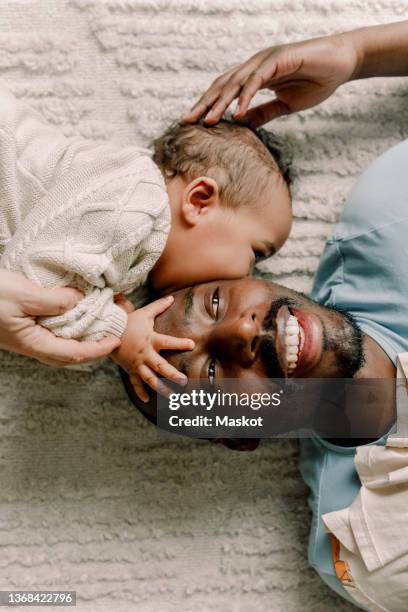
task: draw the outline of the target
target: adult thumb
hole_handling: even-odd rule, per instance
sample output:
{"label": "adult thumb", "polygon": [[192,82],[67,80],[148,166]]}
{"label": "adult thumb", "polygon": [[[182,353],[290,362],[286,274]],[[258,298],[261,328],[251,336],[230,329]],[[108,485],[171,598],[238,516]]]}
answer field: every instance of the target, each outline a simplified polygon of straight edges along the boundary
{"label": "adult thumb", "polygon": [[61,314],[75,307],[80,300],[84,297],[83,293],[79,290],[67,287],[61,288],[44,288],[39,286],[33,288],[28,298],[23,300],[22,307],[26,315],[37,316],[48,316]]}
{"label": "adult thumb", "polygon": [[292,112],[288,105],[281,100],[277,99],[252,108],[239,120],[247,122],[253,127],[258,127],[271,121],[279,117],[290,114]]}

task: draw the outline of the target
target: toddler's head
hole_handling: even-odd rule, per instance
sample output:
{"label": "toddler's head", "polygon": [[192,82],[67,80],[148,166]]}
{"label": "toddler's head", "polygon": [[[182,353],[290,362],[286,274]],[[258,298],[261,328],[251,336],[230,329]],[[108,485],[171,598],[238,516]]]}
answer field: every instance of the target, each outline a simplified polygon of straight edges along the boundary
{"label": "toddler's head", "polygon": [[171,290],[211,280],[241,278],[250,272],[255,262],[276,252],[287,239],[291,227],[292,215],[289,186],[290,164],[278,139],[264,130],[256,130],[228,121],[222,121],[215,126],[175,124],[154,142],[154,160],[161,169],[165,178],[171,207],[172,224],[166,247],[151,274],[152,287],[158,290]]}

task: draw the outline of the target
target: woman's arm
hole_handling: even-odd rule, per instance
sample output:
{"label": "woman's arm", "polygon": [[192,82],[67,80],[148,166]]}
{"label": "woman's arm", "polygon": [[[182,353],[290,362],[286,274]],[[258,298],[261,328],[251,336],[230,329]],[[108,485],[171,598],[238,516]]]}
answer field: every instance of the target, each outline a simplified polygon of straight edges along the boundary
{"label": "woman's arm", "polygon": [[[209,125],[216,124],[234,99],[238,99],[238,108],[234,115],[236,119],[259,126],[280,116],[312,107],[327,99],[339,86],[351,80],[380,76],[408,76],[408,20],[385,25],[362,28],[352,31],[295,43],[273,46],[258,53],[242,64],[231,69],[216,79],[183,120],[187,122],[194,122],[204,115],[204,122]],[[275,100],[248,109],[252,98],[260,89],[269,89],[275,93]]]}
{"label": "woman's arm", "polygon": [[46,364],[58,367],[92,361],[108,355],[119,346],[120,342],[118,338],[108,337],[96,342],[80,342],[75,340],[58,338],[50,331],[39,325],[36,321],[36,317],[43,315],[58,315],[74,307],[83,297],[82,293],[75,289],[67,288],[46,289],[28,280],[22,275],[0,269],[0,348],[34,358]]}
{"label": "woman's arm", "polygon": [[377,26],[361,28],[342,35],[350,38],[357,51],[358,59],[357,65],[352,78],[357,79],[384,76],[408,76],[408,21],[400,22]]}

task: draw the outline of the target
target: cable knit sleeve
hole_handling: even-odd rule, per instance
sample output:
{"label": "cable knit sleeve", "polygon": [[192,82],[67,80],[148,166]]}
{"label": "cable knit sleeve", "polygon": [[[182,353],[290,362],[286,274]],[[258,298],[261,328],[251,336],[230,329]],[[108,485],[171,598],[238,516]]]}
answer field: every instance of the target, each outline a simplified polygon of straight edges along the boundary
{"label": "cable knit sleeve", "polygon": [[74,338],[84,340],[97,340],[107,335],[113,335],[120,338],[123,334],[126,328],[127,322],[127,313],[120,307],[114,303],[114,295],[112,289],[106,287],[103,289],[92,289],[76,307],[62,315],[49,317],[43,317],[39,319],[40,323],[52,331],[55,335],[66,338]]}
{"label": "cable knit sleeve", "polygon": [[62,315],[40,319],[41,324],[59,336],[84,340],[96,340],[107,334],[121,336],[126,328],[127,318],[125,311],[114,303],[114,293],[131,291],[145,283],[148,275],[164,248],[170,226],[170,212],[166,188],[160,171],[145,151],[132,147],[119,147],[112,145],[92,145],[84,156],[81,148],[80,164],[75,156],[71,159],[69,167],[31,209],[10,240],[0,260],[0,266],[23,273],[27,277],[45,287],[70,286],[78,288],[84,292],[85,297],[74,309]]}
{"label": "cable knit sleeve", "polygon": [[126,179],[122,177],[100,188],[87,200],[83,211],[67,236],[64,252],[59,255],[59,249],[43,248],[30,258],[31,271],[38,270],[44,279],[44,272],[54,273],[60,255],[63,270],[75,275],[71,283],[85,292],[86,296],[74,309],[62,315],[40,319],[41,323],[59,336],[90,340],[97,340],[108,333],[121,337],[127,325],[127,313],[114,303],[114,293],[128,291],[144,284],[151,269],[162,251],[168,227],[167,195],[159,185],[141,180],[128,188],[122,207],[111,205],[118,200],[118,194],[114,195],[116,189],[122,191]]}

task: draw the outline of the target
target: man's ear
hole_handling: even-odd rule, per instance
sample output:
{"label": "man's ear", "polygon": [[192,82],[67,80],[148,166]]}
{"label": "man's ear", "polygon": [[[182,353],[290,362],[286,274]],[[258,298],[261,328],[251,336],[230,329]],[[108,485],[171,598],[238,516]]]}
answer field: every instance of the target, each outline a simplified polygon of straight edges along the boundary
{"label": "man's ear", "polygon": [[185,222],[192,226],[197,224],[203,216],[205,216],[212,210],[216,208],[219,203],[219,188],[217,183],[213,178],[202,176],[195,179],[188,184],[184,191],[181,209],[181,213]]}

